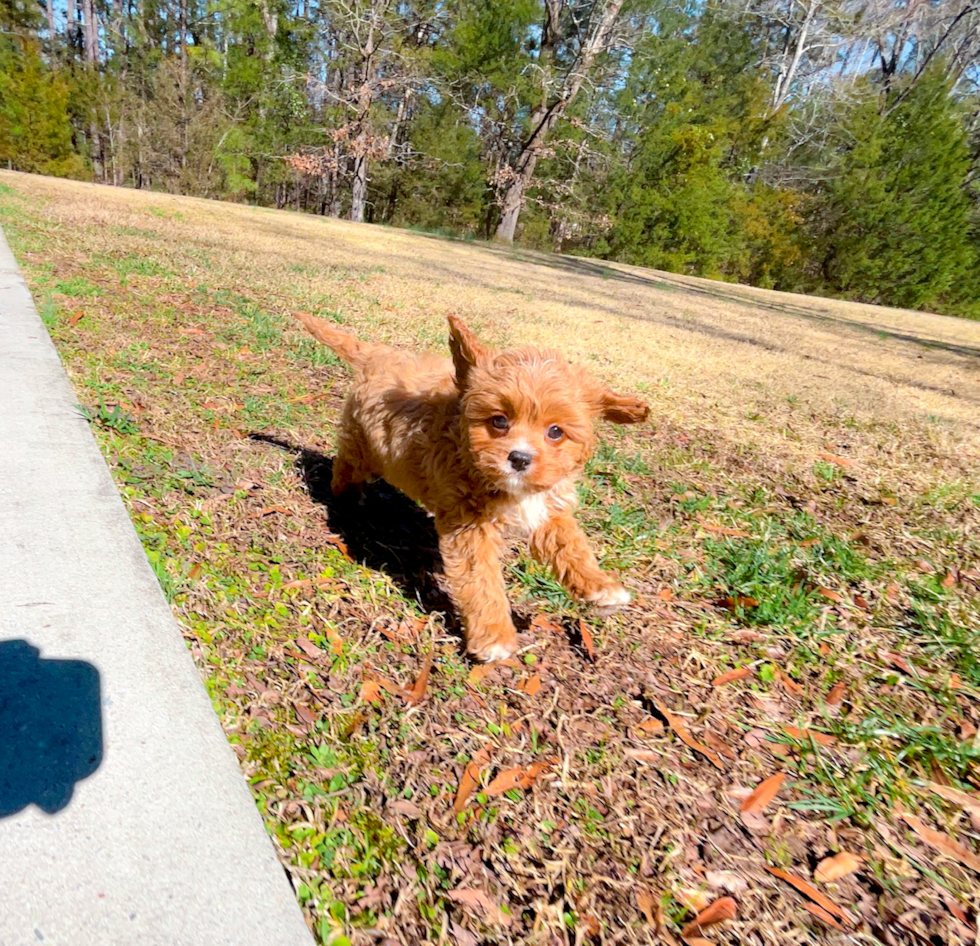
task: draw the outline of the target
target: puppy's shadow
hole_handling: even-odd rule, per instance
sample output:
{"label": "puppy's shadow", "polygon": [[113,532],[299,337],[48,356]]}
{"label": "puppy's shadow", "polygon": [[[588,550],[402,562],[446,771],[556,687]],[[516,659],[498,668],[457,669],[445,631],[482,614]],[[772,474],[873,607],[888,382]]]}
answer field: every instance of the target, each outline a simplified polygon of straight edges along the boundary
{"label": "puppy's shadow", "polygon": [[353,490],[340,497],[334,497],[331,490],[333,459],[318,451],[309,449],[272,434],[254,432],[248,435],[251,440],[271,444],[295,455],[297,468],[313,501],[324,507],[331,531],[343,539],[353,560],[371,569],[384,572],[399,588],[405,596],[417,602],[426,613],[443,612],[448,626],[455,627],[455,610],[448,595],[439,585],[435,576],[442,571],[442,562],[438,547],[438,537],[432,520],[421,507],[382,480],[367,485],[360,500]]}

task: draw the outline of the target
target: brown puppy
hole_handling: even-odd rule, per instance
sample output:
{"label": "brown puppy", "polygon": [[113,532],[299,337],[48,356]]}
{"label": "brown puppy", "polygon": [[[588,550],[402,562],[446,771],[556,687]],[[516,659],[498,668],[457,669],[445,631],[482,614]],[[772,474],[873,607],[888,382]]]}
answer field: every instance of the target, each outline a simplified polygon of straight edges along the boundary
{"label": "brown puppy", "polygon": [[593,419],[632,424],[646,419],[649,407],[637,399],[616,394],[553,351],[523,348],[498,352],[483,346],[457,317],[449,317],[451,360],[428,354],[416,355],[380,344],[361,341],[323,320],[298,312],[297,316],[308,330],[354,368],[354,384],[343,409],[331,484],[335,496],[378,476],[424,506],[434,516],[448,584],[463,619],[468,652],[482,661],[509,658],[518,646],[501,568],[501,556],[508,538],[526,535],[534,558],[549,565],[572,597],[604,607],[625,605],[631,596],[617,580],[602,571],[572,513],[576,503],[575,481],[594,447]]}

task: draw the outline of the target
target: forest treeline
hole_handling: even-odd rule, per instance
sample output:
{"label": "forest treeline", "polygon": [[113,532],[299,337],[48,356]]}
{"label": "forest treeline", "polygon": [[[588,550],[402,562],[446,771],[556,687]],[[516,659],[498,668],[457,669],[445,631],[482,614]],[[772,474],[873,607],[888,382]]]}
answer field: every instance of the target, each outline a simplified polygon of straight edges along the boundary
{"label": "forest treeline", "polygon": [[16,169],[486,238],[771,287],[979,317],[980,297],[980,3],[966,0],[458,0],[0,0],[0,163]]}

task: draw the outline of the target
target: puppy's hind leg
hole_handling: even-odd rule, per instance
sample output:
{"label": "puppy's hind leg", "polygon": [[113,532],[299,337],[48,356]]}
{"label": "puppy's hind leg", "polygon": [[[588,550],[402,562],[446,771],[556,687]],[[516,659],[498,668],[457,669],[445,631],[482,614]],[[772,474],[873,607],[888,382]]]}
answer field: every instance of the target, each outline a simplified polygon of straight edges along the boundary
{"label": "puppy's hind leg", "polygon": [[354,490],[360,495],[364,484],[372,475],[374,471],[368,461],[368,451],[362,437],[348,427],[341,427],[337,439],[337,452],[333,462],[331,489],[334,496],[338,497],[347,491]]}
{"label": "puppy's hind leg", "polygon": [[618,607],[629,603],[631,597],[628,591],[613,577],[600,568],[584,534],[572,515],[562,514],[551,518],[530,535],[530,551],[537,560],[550,566],[558,579],[573,598],[605,608]]}

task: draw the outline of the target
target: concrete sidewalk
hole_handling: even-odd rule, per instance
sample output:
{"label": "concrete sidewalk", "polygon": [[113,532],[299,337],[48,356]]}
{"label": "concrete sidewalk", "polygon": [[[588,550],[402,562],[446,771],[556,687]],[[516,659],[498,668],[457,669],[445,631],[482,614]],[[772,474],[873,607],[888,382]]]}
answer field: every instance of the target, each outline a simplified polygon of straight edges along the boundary
{"label": "concrete sidewalk", "polygon": [[4,238],[0,232],[0,945],[125,946],[229,944],[236,946],[310,946],[312,939],[198,674],[88,427],[77,411],[73,393]]}

